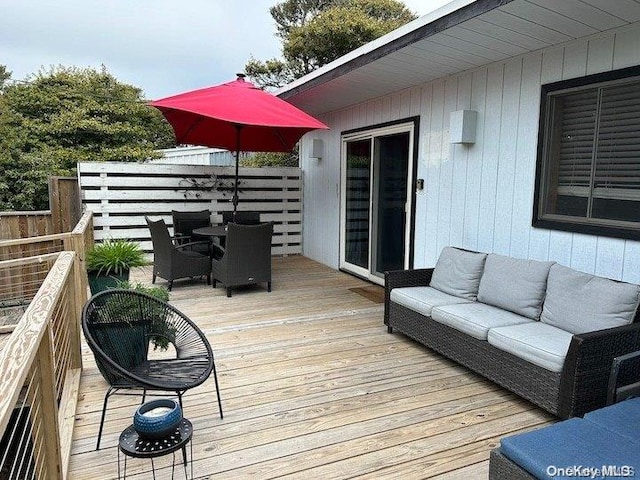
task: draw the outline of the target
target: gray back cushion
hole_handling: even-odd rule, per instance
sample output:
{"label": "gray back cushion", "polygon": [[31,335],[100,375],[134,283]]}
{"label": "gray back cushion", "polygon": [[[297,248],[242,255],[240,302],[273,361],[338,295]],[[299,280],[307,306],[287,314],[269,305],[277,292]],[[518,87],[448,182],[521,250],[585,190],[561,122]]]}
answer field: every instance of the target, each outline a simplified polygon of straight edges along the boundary
{"label": "gray back cushion", "polygon": [[640,286],[623,282],[619,282],[581,272],[557,264],[552,266],[548,279],[547,294],[541,317],[541,321],[575,334],[615,327],[632,323],[640,301]]}
{"label": "gray back cushion", "polygon": [[479,284],[487,254],[461,250],[453,247],[444,247],[435,266],[430,285],[431,287],[441,291],[450,295],[471,300],[476,300],[478,293]]}
{"label": "gray back cushion", "polygon": [[528,318],[537,320],[540,316],[544,299],[549,269],[554,262],[545,262],[515,258],[493,254],[489,254],[486,260],[484,271],[479,286],[478,301],[508,310]]}

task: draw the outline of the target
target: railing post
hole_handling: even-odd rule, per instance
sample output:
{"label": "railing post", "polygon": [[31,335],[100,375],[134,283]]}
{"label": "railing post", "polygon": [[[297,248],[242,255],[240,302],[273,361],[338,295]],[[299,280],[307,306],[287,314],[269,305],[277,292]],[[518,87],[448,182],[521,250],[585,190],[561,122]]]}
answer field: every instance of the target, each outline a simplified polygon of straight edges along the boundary
{"label": "railing post", "polygon": [[87,300],[88,279],[87,279],[85,255],[85,237],[83,232],[75,230],[64,239],[64,250],[76,252],[72,273],[72,280],[70,283],[70,294],[72,301],[73,322],[69,325],[72,342],[71,349],[71,368],[82,368],[80,329],[81,316],[83,307]]}
{"label": "railing post", "polygon": [[80,329],[82,311],[87,298],[87,285],[86,272],[79,259],[77,252],[74,258],[74,264],[70,274],[70,281],[67,286],[70,302],[70,314],[72,317],[68,322],[70,346],[70,369],[82,369],[81,338]]}
{"label": "railing post", "polygon": [[53,344],[51,326],[49,322],[40,343],[34,365],[36,377],[40,386],[38,394],[40,403],[39,416],[39,421],[42,427],[42,438],[44,458],[42,462],[36,462],[44,467],[42,478],[57,480],[62,480],[62,461],[58,422],[58,403],[56,397],[54,363],[52,346]]}

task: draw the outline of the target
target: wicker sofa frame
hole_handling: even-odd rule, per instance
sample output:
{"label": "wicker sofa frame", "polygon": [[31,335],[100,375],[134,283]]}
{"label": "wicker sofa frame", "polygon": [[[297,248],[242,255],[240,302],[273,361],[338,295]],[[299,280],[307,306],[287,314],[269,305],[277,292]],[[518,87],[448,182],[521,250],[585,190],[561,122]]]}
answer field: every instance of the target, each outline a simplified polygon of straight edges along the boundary
{"label": "wicker sofa frame", "polygon": [[[628,354],[623,355],[614,359],[610,372],[607,396],[607,405],[622,401],[632,397],[640,396],[640,351],[636,351]],[[535,480],[535,477],[501,452],[501,445],[492,449],[490,453],[489,474],[489,480]]]}
{"label": "wicker sofa frame", "polygon": [[536,480],[536,477],[535,477],[505,456],[501,452],[498,447],[490,451],[489,476],[490,480],[506,479],[513,480]]}
{"label": "wicker sofa frame", "polygon": [[393,288],[430,285],[433,268],[385,272],[385,306],[384,321],[390,333],[397,331],[480,374],[561,418],[580,416],[592,410],[605,406],[610,369],[614,357],[637,350],[640,345],[640,309],[636,310],[633,324],[573,336],[562,372],[556,373],[540,367],[448,326],[435,321],[429,317],[391,301],[390,293]]}

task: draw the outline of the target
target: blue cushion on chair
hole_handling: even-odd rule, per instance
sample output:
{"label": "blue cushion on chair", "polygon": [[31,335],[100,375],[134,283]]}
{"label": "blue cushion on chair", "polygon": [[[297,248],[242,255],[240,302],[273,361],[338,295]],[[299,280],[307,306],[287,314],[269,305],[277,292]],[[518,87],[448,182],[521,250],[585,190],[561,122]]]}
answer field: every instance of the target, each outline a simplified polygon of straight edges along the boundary
{"label": "blue cushion on chair", "polygon": [[594,468],[601,472],[603,466],[611,466],[629,468],[636,472],[640,472],[640,449],[637,444],[622,436],[617,435],[592,422],[577,418],[574,418],[534,431],[501,439],[501,450],[504,455],[536,477],[543,479],[571,478],[580,477],[580,474],[559,470],[577,467],[584,469]]}
{"label": "blue cushion on chair", "polygon": [[585,420],[596,424],[603,428],[622,436],[637,444],[640,450],[640,398],[633,398],[587,413],[584,417]]}

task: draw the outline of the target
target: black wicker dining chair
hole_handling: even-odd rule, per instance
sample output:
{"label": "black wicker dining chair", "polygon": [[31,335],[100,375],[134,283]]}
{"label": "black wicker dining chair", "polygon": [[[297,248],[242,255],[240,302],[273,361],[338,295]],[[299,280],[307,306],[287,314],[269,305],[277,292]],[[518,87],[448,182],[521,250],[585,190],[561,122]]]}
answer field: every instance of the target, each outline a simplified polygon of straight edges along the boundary
{"label": "black wicker dining chair", "polygon": [[209,242],[194,242],[186,243],[176,246],[171,238],[167,227],[163,219],[154,221],[145,216],[150,231],[154,254],[152,276],[152,283],[155,283],[157,276],[164,278],[168,281],[168,290],[171,291],[174,279],[199,277],[206,276],[208,285],[210,282],[211,265],[209,255],[197,252],[191,249],[194,243],[204,243],[208,249]]}
{"label": "black wicker dining chair", "polygon": [[209,227],[211,224],[211,210],[191,211],[180,211],[172,210],[172,216],[174,232],[174,239],[178,245],[187,243],[191,244],[190,250],[198,252],[210,256],[210,247],[209,242],[205,238],[199,237],[193,234],[193,229],[204,227]]}
{"label": "black wicker dining chair", "polygon": [[236,211],[235,213],[231,211],[223,211],[222,214],[223,224],[226,225],[231,222],[233,223],[245,225],[256,225],[261,223],[260,215],[259,212],[249,211]]}
{"label": "black wicker dining chair", "polygon": [[226,248],[220,250],[219,258],[214,258],[212,262],[212,282],[214,289],[219,281],[226,287],[227,297],[231,297],[231,289],[238,286],[254,284],[262,282],[267,283],[267,290],[271,293],[271,249],[273,230],[273,223],[269,222],[257,225],[240,225],[230,222],[227,227]]}
{"label": "black wicker dining chair", "polygon": [[[259,212],[251,211],[224,211],[222,214],[222,221],[223,225],[227,225],[230,223],[234,223],[240,225],[257,225],[261,223],[260,214]],[[221,237],[218,241],[219,245],[224,249],[226,246],[226,237]],[[219,258],[219,254],[217,248],[213,248],[212,252],[214,257]]]}
{"label": "black wicker dining chair", "polygon": [[[170,304],[144,293],[125,289],[112,289],[95,294],[84,306],[82,317],[82,329],[100,372],[109,385],[105,396],[96,446],[99,451],[108,401],[113,394],[140,395],[131,390],[142,390],[142,402],[144,402],[148,391],[157,392],[175,392],[182,408],[182,396],[184,392],[201,384],[213,373],[220,415],[223,419],[222,405],[212,349],[203,332],[186,316]],[[157,359],[150,359],[148,354],[150,346],[162,349],[171,345],[175,348],[175,358],[167,358],[164,354]]]}

